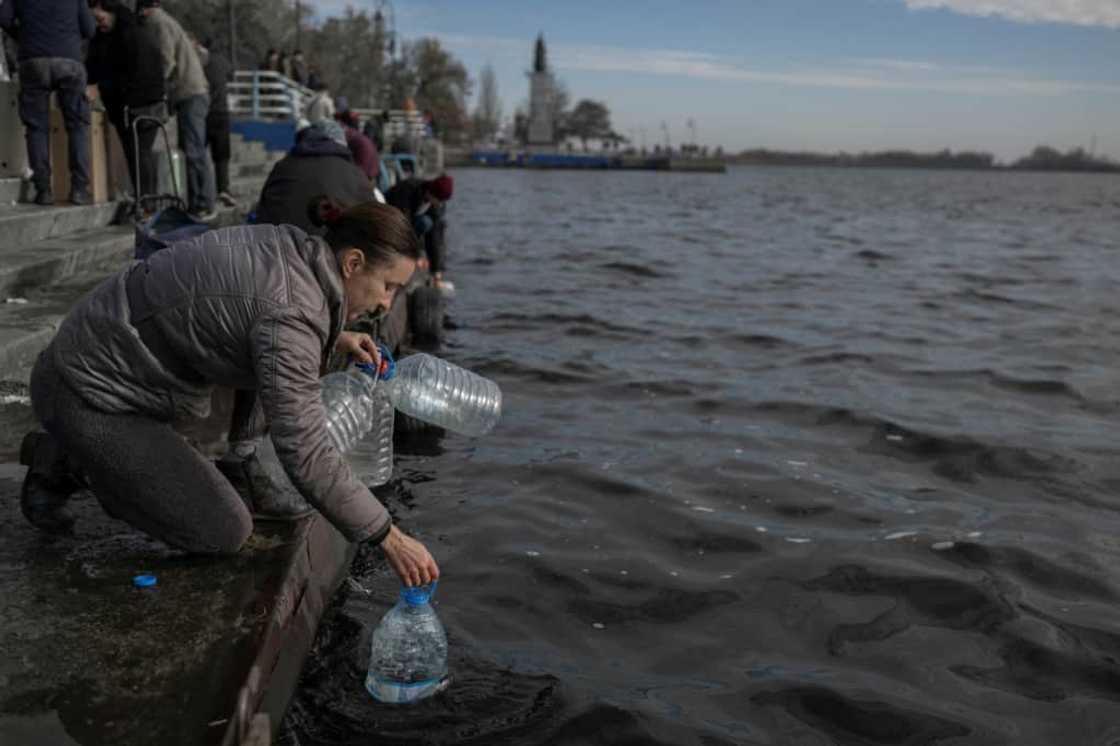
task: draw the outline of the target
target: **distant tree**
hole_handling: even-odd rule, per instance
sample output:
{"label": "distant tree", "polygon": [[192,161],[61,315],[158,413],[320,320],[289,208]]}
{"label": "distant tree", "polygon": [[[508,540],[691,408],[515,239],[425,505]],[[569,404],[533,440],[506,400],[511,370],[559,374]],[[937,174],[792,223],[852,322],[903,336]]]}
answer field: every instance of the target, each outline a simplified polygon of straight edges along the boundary
{"label": "distant tree", "polygon": [[415,82],[413,98],[417,108],[431,115],[437,124],[442,137],[448,142],[459,143],[466,137],[468,129],[468,120],[466,112],[466,99],[471,90],[472,82],[464,66],[441,46],[436,38],[423,38],[416,42],[405,45],[403,56],[407,71]]}
{"label": "distant tree", "polygon": [[587,140],[595,138],[602,139],[608,138],[612,133],[609,110],[604,103],[587,99],[583,99],[577,104],[568,117],[568,126],[572,134],[580,139],[586,151]]}
{"label": "distant tree", "polygon": [[[233,4],[237,37],[237,62],[240,69],[254,69],[269,48],[292,52],[299,44],[309,67],[317,69],[333,95],[346,95],[352,107],[401,108],[410,98],[420,110],[430,114],[445,139],[454,142],[462,139],[470,129],[465,102],[471,91],[471,79],[464,66],[431,37],[402,45],[399,56],[387,57],[385,36],[377,31],[372,12],[351,8],[318,24],[311,21],[314,4],[289,0],[238,0]],[[163,7],[201,40],[211,39],[219,51],[229,53],[229,0],[163,0]]]}
{"label": "distant tree", "polygon": [[493,140],[499,129],[502,116],[502,106],[498,95],[496,77],[492,66],[488,64],[483,69],[479,77],[479,88],[477,105],[472,120],[473,137],[479,141]]}
{"label": "distant tree", "polygon": [[319,73],[333,95],[346,97],[351,107],[358,108],[384,106],[387,89],[387,72],[384,55],[384,38],[378,33],[371,15],[348,8],[343,15],[327,19],[319,28],[303,34],[305,58]]}

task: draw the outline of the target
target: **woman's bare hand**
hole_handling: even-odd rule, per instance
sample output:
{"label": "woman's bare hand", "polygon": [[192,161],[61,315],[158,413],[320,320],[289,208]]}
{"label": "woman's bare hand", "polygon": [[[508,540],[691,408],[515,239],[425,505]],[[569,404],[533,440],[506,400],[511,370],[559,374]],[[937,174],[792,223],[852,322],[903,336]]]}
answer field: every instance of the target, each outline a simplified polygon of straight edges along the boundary
{"label": "woman's bare hand", "polygon": [[380,545],[393,569],[401,579],[402,584],[409,587],[427,585],[439,578],[440,572],[435,560],[422,543],[406,535],[394,525]]}
{"label": "woman's bare hand", "polygon": [[381,355],[377,345],[370,335],[356,332],[342,331],[339,336],[335,346],[337,352],[351,355],[357,363],[371,364],[376,367],[380,366]]}

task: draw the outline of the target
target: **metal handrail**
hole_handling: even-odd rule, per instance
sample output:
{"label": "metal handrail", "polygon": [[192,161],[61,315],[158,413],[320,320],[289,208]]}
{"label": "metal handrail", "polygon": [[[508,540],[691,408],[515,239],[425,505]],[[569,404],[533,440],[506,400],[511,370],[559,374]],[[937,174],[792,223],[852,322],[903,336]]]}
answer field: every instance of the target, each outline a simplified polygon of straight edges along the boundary
{"label": "metal handrail", "polygon": [[[279,72],[267,70],[240,70],[235,72],[227,90],[230,112],[237,117],[298,122],[305,119],[305,110],[309,101],[317,94]],[[417,110],[357,108],[353,110],[363,125],[368,121],[380,122],[383,139],[388,142],[400,139],[411,141],[411,146],[417,148],[431,138],[431,132],[423,114]]]}

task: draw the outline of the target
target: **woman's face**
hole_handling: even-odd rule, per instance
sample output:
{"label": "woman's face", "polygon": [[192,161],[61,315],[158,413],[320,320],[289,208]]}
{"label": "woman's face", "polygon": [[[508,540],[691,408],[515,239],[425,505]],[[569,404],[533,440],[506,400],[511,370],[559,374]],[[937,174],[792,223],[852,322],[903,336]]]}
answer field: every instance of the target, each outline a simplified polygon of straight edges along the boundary
{"label": "woman's face", "polygon": [[389,264],[369,269],[363,254],[358,249],[349,249],[339,255],[340,268],[343,277],[347,306],[347,322],[352,322],[364,314],[388,311],[393,301],[396,292],[406,284],[415,270],[416,260],[396,254]]}
{"label": "woman's face", "polygon": [[115,23],[115,17],[113,13],[98,7],[91,9],[92,14],[95,20],[98,30],[105,32],[111,31]]}

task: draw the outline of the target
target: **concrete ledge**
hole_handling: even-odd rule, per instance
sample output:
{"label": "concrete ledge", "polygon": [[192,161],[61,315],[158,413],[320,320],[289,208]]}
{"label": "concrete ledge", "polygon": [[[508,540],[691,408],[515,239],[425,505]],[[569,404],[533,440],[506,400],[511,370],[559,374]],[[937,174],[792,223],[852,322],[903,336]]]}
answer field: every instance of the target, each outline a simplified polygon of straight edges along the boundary
{"label": "concrete ledge", "polygon": [[21,180],[18,178],[4,178],[0,180],[0,206],[11,204],[19,201],[21,193]]}
{"label": "concrete ledge", "polygon": [[26,376],[39,352],[49,344],[63,318],[63,315],[38,315],[34,320],[20,322],[20,326],[4,326],[5,323],[11,323],[11,313],[2,313],[6,308],[0,305],[0,380],[25,380]]}
{"label": "concrete ledge", "polygon": [[43,207],[21,204],[0,208],[0,235],[6,247],[19,247],[49,238],[110,225],[118,210],[118,203],[111,202],[102,204],[78,207],[74,206]]}
{"label": "concrete ledge", "polygon": [[117,259],[123,262],[131,255],[135,241],[132,227],[114,226],[79,233],[60,238],[52,238],[3,254],[3,264],[0,268],[0,299],[22,296],[30,289],[64,279],[106,261]]}
{"label": "concrete ledge", "polygon": [[[259,710],[279,723],[327,600],[340,582],[352,557],[352,547],[317,514],[294,523],[261,524],[239,556],[228,558],[190,556],[174,551],[107,517],[93,497],[76,495],[74,505],[78,521],[75,537],[51,539],[42,535],[24,522],[17,503],[23,468],[9,464],[0,465],[0,586],[5,598],[0,617],[0,743],[91,743],[238,746],[249,733]],[[158,586],[143,591],[132,586],[132,577],[142,572],[157,575]]]}

